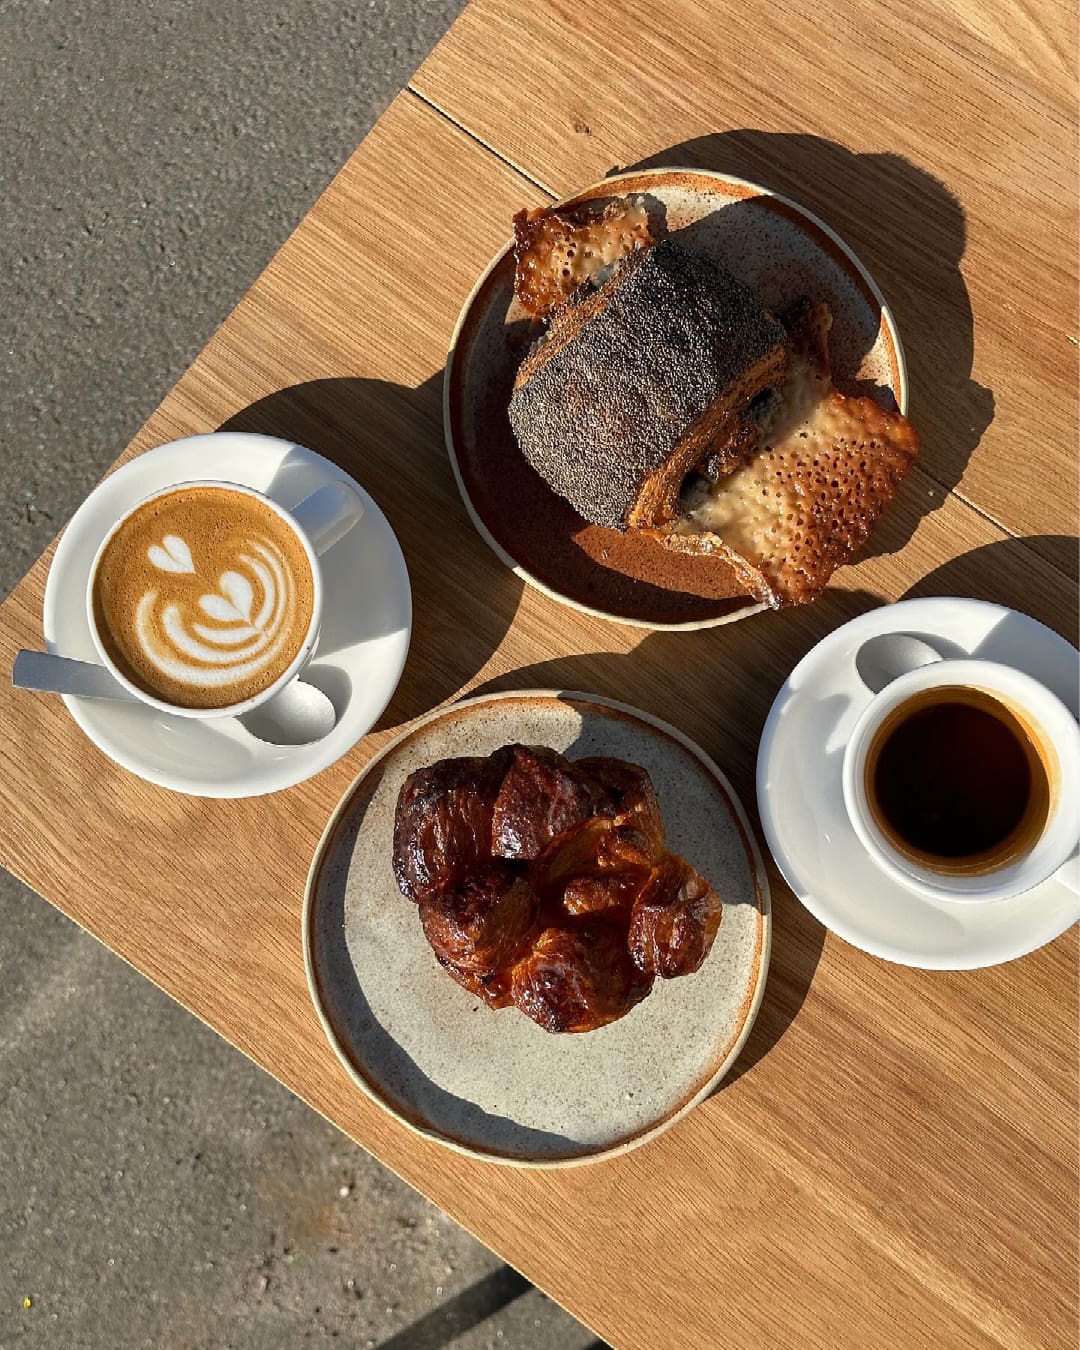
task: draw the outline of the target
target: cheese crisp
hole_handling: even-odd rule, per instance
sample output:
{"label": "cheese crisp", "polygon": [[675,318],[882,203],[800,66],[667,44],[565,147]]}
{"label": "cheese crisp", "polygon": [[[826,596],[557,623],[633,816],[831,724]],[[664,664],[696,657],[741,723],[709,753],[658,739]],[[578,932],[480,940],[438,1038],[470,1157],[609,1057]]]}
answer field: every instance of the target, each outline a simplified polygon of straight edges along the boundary
{"label": "cheese crisp", "polygon": [[595,281],[599,274],[631,253],[652,243],[646,210],[640,201],[630,198],[611,201],[600,208],[588,202],[576,208],[523,210],[514,217],[515,292],[526,313],[545,320],[582,285]]}
{"label": "cheese crisp", "polygon": [[805,304],[790,323],[792,348],[787,371],[777,396],[765,410],[757,429],[759,449],[716,483],[700,477],[683,492],[683,515],[666,529],[662,542],[676,551],[713,554],[727,560],[753,595],[775,608],[812,601],[821,593],[836,568],[849,561],[864,543],[913,462],[918,448],[917,432],[902,415],[885,410],[869,397],[846,397],[832,387],[826,341],[831,320],[827,306]]}

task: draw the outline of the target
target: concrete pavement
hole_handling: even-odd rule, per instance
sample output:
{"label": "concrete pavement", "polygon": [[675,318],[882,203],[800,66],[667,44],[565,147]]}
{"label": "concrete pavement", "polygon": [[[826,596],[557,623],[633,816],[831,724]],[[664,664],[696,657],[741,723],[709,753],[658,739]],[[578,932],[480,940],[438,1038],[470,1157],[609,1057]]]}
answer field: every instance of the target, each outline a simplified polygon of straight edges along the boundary
{"label": "concrete pavement", "polygon": [[[580,1350],[594,1339],[571,1318],[518,1280],[490,1253],[274,1082],[38,898],[3,873],[0,895],[0,1346],[281,1348],[313,1344]],[[10,589],[198,351],[455,15],[460,0],[245,4],[238,0],[6,0],[0,8],[0,587]]]}

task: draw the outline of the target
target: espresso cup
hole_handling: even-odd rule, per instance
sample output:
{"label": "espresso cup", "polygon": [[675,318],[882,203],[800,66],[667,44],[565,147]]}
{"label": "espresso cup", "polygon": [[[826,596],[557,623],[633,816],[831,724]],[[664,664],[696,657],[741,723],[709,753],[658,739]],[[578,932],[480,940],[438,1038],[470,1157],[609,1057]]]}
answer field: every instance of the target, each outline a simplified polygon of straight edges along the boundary
{"label": "espresso cup", "polygon": [[[1080,842],[1080,727],[1066,706],[1040,682],[1011,667],[978,659],[942,659],[897,676],[874,696],[858,720],[845,749],[842,774],[844,803],[852,826],[863,846],[884,872],[914,892],[936,900],[963,902],[995,901],[1018,895],[1046,881],[1065,863]],[[920,709],[966,704],[999,718],[1005,734],[1014,735],[1020,751],[1029,762],[1031,796],[1011,833],[1003,835],[998,846],[965,857],[963,851],[930,855],[901,836],[886,815],[875,786],[885,744]]]}
{"label": "espresso cup", "polygon": [[[98,548],[90,570],[86,599],[88,625],[99,659],[119,684],[143,704],[169,714],[201,720],[245,715],[270,702],[312,659],[318,642],[324,598],[324,586],[319,558],[360,520],[364,511],[363,498],[345,481],[330,482],[288,510],[251,487],[221,480],[203,479],[171,484],[140,501],[116,521]],[[310,605],[295,654],[271,682],[248,697],[216,706],[190,706],[159,695],[136,681],[114,659],[95,600],[99,568],[118,532],[157,500],[192,489],[210,489],[252,498],[276,517],[305,560],[310,576]],[[239,572],[227,572],[225,576],[239,579],[225,584],[226,595],[221,594],[222,576],[206,576],[207,593],[200,602],[211,620],[230,613],[231,602],[238,599],[242,607],[245,587],[250,608],[250,585]],[[171,535],[150,549],[163,573],[197,571],[186,543]],[[237,632],[248,632],[241,614],[237,614]],[[189,636],[187,640],[196,645],[198,638]]]}

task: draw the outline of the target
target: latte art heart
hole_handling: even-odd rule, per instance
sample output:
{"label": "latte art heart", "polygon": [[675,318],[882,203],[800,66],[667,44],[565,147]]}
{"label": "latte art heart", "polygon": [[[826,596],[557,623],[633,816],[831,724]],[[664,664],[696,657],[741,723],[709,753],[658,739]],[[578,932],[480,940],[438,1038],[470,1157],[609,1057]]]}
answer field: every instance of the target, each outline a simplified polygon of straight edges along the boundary
{"label": "latte art heart", "polygon": [[152,545],[148,550],[148,557],[155,567],[168,572],[194,572],[195,568],[188,545],[184,540],[174,535],[165,535],[162,546]]}
{"label": "latte art heart", "polygon": [[[199,622],[181,602],[164,600],[156,590],[146,592],[138,603],[135,628],[142,648],[154,668],[171,679],[197,686],[222,686],[249,679],[276,660],[295,621],[295,583],[282,554],[273,544],[253,543],[251,552],[238,554],[237,567],[222,574],[216,591],[199,596],[197,608],[214,622]],[[160,566],[153,549],[147,551],[154,566]]]}
{"label": "latte art heart", "polygon": [[254,591],[250,582],[245,577],[231,571],[223,574],[219,582],[219,590],[223,593],[201,597],[200,606],[210,617],[226,622],[232,619],[238,619],[250,623],[254,599]]}
{"label": "latte art heart", "polygon": [[227,489],[200,487],[179,490],[151,501],[124,522],[103,554],[94,583],[95,618],[109,653],[128,677],[155,694],[183,707],[222,707],[241,702],[275,681],[292,662],[310,627],[313,604],[313,578],[303,545],[285,521],[258,499]]}

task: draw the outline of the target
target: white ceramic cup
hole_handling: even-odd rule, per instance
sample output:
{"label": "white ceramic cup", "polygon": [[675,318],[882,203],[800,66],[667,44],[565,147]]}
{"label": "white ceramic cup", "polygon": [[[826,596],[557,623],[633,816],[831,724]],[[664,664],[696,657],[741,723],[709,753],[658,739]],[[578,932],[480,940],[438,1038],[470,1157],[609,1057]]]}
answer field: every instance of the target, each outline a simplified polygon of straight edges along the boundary
{"label": "white ceramic cup", "polygon": [[[845,750],[842,775],[845,806],[853,828],[868,853],[886,873],[911,890],[933,899],[960,902],[995,901],[1018,895],[1046,881],[1068,860],[1080,841],[1080,727],[1066,706],[1040,682],[1012,667],[977,659],[943,659],[901,674],[873,697],[854,727]],[[976,875],[950,874],[919,864],[896,849],[875,821],[869,802],[866,784],[867,759],[883,722],[900,706],[924,690],[957,686],[985,691],[1012,712],[1033,737],[1048,772],[1050,799],[1046,822],[1038,838],[1021,856],[1004,860],[1001,866]]]}
{"label": "white ceramic cup", "polygon": [[[324,589],[319,557],[355,525],[363,516],[364,504],[359,494],[347,483],[339,480],[325,485],[288,511],[252,487],[220,480],[202,479],[171,484],[147,496],[117,520],[99,546],[90,569],[86,598],[87,617],[98,658],[120,685],[144,704],[167,713],[200,720],[244,715],[269,702],[299,674],[315,653],[320,629]],[[218,707],[196,708],[175,704],[152,695],[128,679],[110,657],[98,629],[93,601],[94,583],[103,553],[118,529],[149,502],[179,490],[202,487],[222,489],[255,498],[269,508],[292,530],[307,556],[312,575],[313,593],[311,618],[303,642],[289,666],[271,685],[246,701]]]}

